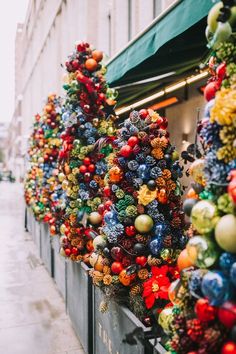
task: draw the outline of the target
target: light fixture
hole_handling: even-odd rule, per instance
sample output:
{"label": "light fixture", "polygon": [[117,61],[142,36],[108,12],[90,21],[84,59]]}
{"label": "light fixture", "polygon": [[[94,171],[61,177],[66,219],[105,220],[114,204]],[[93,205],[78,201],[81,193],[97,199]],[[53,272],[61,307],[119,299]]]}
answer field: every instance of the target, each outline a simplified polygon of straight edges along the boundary
{"label": "light fixture", "polygon": [[182,87],[183,87],[187,84],[190,84],[199,80],[203,79],[203,78],[208,76],[208,71],[204,71],[194,76],[189,77],[182,81],[175,83],[156,93],[148,97],[136,102],[131,105],[125,106],[120,108],[116,110],[116,114],[119,115],[123,114],[130,111],[132,109],[134,109],[144,105],[145,104],[152,101],[157,98],[161,97],[168,93],[175,91]]}
{"label": "light fixture", "polygon": [[143,105],[157,98],[162,97],[165,93],[164,89],[146,98],[136,102],[134,104],[127,106],[124,107],[117,110],[116,109],[116,114],[119,115],[120,115],[127,112],[132,109],[134,109]]}
{"label": "light fixture", "polygon": [[189,84],[202,79],[208,76],[208,71],[203,71],[203,72],[194,76],[190,77],[186,79],[187,84]]}
{"label": "light fixture", "polygon": [[180,82],[179,82],[170,86],[166,87],[165,92],[168,93],[175,91],[180,88],[185,86],[186,85],[186,81],[185,80]]}
{"label": "light fixture", "polygon": [[155,110],[159,110],[166,107],[170,106],[180,101],[179,100],[176,96],[173,97],[169,98],[155,104],[149,107],[150,109]]}

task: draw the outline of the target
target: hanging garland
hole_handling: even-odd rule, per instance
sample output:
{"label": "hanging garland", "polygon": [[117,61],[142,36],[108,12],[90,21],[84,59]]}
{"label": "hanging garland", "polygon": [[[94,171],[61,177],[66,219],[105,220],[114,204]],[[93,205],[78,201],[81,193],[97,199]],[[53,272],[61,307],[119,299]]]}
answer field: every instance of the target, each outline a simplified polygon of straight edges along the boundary
{"label": "hanging garland", "polygon": [[[61,142],[59,137],[62,127],[60,113],[60,103],[58,99],[55,95],[49,95],[44,107],[42,115],[36,115],[34,123],[33,132],[29,140],[29,148],[28,152],[30,167],[26,176],[25,185],[25,198],[26,202],[32,209],[37,220],[41,221],[55,223],[55,216],[54,214],[58,205],[58,202],[61,189],[57,179],[58,172],[57,167],[57,161],[59,149]],[[56,230],[55,226],[50,228],[54,234]]]}
{"label": "hanging garland", "polygon": [[[93,278],[93,282],[104,290],[106,300],[113,299],[127,303],[131,308],[146,324],[150,324],[150,318],[146,315],[151,313],[149,310],[165,306],[168,302],[168,287],[171,281],[180,277],[175,264],[180,251],[185,245],[186,239],[183,234],[184,219],[181,210],[181,191],[178,179],[182,174],[178,161],[178,154],[170,143],[168,134],[166,130],[167,120],[151,110],[142,110],[138,112],[134,110],[125,121],[122,128],[118,130],[116,139],[114,143],[116,150],[114,155],[109,161],[109,168],[105,179],[106,183],[104,194],[110,198],[111,204],[109,212],[105,207],[101,206],[103,221],[99,236],[94,239],[93,244],[95,250],[90,257],[90,263],[94,269],[90,273]],[[105,301],[101,306],[102,312],[107,308]]]}
{"label": "hanging garland", "polygon": [[59,156],[60,162],[60,172],[59,177],[62,182],[62,187],[66,194],[66,211],[63,223],[60,228],[61,236],[61,255],[68,257],[73,261],[88,260],[88,256],[93,250],[93,239],[103,219],[97,209],[102,202],[104,182],[104,176],[107,171],[107,160],[113,149],[112,144],[115,132],[114,123],[115,118],[113,110],[116,93],[107,86],[104,77],[105,69],[102,65],[103,53],[96,50],[92,50],[89,44],[81,42],[77,44],[73,54],[69,56],[66,66],[68,74],[65,86],[66,94],[62,117],[64,124],[64,131],[61,136],[63,143]]}

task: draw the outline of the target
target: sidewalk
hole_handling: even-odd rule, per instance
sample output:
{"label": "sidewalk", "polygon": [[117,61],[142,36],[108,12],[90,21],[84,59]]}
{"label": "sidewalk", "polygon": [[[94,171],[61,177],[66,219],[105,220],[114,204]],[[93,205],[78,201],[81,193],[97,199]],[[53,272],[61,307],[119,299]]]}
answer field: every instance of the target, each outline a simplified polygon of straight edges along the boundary
{"label": "sidewalk", "polygon": [[30,235],[24,231],[24,207],[22,195],[22,186],[5,182],[0,182],[0,238],[1,242],[0,257],[0,353],[9,354],[85,354],[73,330],[69,319],[65,312],[65,305],[53,281],[45,269],[40,259],[38,258],[35,246],[31,239]]}

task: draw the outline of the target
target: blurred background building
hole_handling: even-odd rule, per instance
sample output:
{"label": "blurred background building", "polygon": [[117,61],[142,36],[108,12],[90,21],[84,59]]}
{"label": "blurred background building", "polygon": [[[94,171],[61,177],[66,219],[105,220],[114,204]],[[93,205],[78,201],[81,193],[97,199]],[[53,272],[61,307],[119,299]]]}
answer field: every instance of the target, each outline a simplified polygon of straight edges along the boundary
{"label": "blurred background building", "polygon": [[[130,41],[134,40],[139,33],[146,30],[155,19],[180,1],[176,0],[29,0],[28,10],[24,24],[19,24],[17,29],[15,51],[15,109],[9,129],[7,157],[8,165],[18,179],[23,176],[24,166],[24,158],[27,147],[27,139],[31,130],[34,115],[41,112],[43,102],[51,91],[62,95],[63,75],[64,71],[63,66],[67,56],[73,49],[75,41],[84,40],[92,44],[96,48],[105,52],[109,58],[114,58]],[[193,100],[186,104],[167,109],[166,113],[170,120],[171,132],[177,135],[171,139],[179,145],[183,142],[183,132],[186,141],[191,132],[191,125],[188,118],[193,114],[192,108],[203,104],[202,95],[195,90],[193,96]],[[175,116],[175,120],[171,118]]]}

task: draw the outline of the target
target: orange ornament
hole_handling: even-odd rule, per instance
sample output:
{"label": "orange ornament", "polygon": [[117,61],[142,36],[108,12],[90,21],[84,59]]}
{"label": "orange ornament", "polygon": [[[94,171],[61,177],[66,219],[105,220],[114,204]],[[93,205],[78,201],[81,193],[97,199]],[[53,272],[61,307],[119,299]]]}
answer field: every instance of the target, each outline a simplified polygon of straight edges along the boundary
{"label": "orange ornament", "polygon": [[71,169],[70,169],[69,165],[65,165],[64,170],[65,174],[67,175],[71,173]]}
{"label": "orange ornament", "polygon": [[91,239],[90,241],[89,239],[86,245],[87,250],[90,252],[92,252],[94,249],[93,244],[93,240]]}
{"label": "orange ornament", "polygon": [[95,61],[96,59],[96,62],[100,62],[103,58],[103,53],[101,51],[95,50],[92,52],[92,56]]}
{"label": "orange ornament", "polygon": [[166,190],[163,188],[158,192],[157,197],[158,201],[163,204],[166,204],[168,200],[167,193],[166,195]]}
{"label": "orange ornament", "polygon": [[95,71],[97,68],[98,63],[97,62],[95,59],[91,58],[89,59],[87,59],[85,63],[85,66],[88,71]]}
{"label": "orange ornament", "polygon": [[194,265],[190,258],[189,258],[188,254],[187,249],[183,249],[185,250],[182,250],[178,258],[177,263],[179,271],[181,271],[186,268],[190,267]]}
{"label": "orange ornament", "polygon": [[47,104],[45,107],[45,111],[48,113],[49,113],[53,110],[53,106],[51,104]]}
{"label": "orange ornament", "polygon": [[135,273],[131,275],[127,274],[127,273],[126,269],[125,269],[121,271],[119,275],[119,281],[125,286],[129,286],[131,283],[136,277],[136,273]]}
{"label": "orange ornament", "polygon": [[188,191],[186,196],[187,198],[198,199],[198,195],[194,190],[193,188],[190,188],[189,191]]}
{"label": "orange ornament", "polygon": [[123,174],[119,167],[117,166],[112,167],[109,171],[109,179],[112,183],[116,183],[122,180]]}

